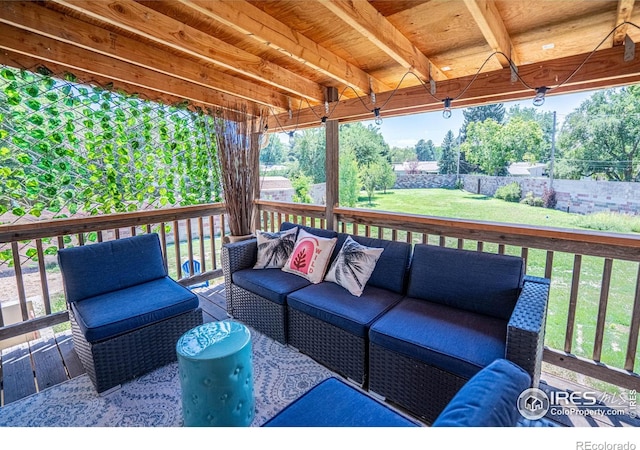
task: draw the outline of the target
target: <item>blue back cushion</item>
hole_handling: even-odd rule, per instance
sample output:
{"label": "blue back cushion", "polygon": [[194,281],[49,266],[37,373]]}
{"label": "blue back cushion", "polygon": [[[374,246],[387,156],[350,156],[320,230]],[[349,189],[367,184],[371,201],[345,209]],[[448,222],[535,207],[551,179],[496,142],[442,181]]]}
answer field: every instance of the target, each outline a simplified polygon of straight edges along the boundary
{"label": "blue back cushion", "polygon": [[421,244],[416,244],[411,264],[407,296],[427,300],[507,320],[510,318],[522,287],[524,270],[523,258],[513,256],[493,254]]}
{"label": "blue back cushion", "polygon": [[470,379],[453,398],[432,424],[433,427],[516,427],[520,415],[517,408],[519,395],[531,386],[531,380],[528,374],[520,367],[505,359],[497,359]]}
{"label": "blue back cushion", "polygon": [[357,242],[368,247],[384,248],[368,281],[366,284],[399,293],[403,293],[411,254],[411,245],[406,242],[399,242],[381,239],[350,235],[339,232],[336,248],[339,252],[347,236],[351,236]]}
{"label": "blue back cushion", "polygon": [[158,234],[152,233],[127,238],[58,250],[58,259],[62,274],[65,291],[68,301],[73,302],[140,284],[167,276],[163,260]]}

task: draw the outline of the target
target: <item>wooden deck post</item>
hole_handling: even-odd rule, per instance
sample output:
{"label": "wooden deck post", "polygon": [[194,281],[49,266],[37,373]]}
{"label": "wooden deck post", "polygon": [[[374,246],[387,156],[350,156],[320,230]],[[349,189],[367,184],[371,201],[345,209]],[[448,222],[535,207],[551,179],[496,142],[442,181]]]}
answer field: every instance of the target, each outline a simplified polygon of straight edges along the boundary
{"label": "wooden deck post", "polygon": [[[334,208],[338,206],[339,202],[339,120],[326,120],[326,158],[325,162],[326,184],[326,193],[325,197],[326,209],[326,225],[328,229],[338,230],[338,225],[333,212]],[[338,101],[338,92],[336,88],[331,87],[327,89],[326,98],[328,102]]]}

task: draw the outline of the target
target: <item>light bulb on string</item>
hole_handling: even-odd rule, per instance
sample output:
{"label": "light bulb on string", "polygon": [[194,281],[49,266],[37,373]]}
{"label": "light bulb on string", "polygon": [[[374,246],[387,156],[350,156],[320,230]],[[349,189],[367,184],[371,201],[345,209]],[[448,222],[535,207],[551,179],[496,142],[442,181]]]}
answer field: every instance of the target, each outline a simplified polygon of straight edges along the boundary
{"label": "light bulb on string", "polygon": [[295,143],[294,131],[290,131],[288,134],[289,138],[289,144],[292,149]]}
{"label": "light bulb on string", "polygon": [[443,118],[448,119],[450,118],[452,114],[451,105],[452,99],[448,97],[443,100],[444,105],[443,112]]}
{"label": "light bulb on string", "polygon": [[545,95],[549,88],[548,88],[544,86],[543,87],[539,87],[535,89],[536,93],[534,98],[533,101],[533,105],[537,107],[541,106],[544,104],[545,100]]}
{"label": "light bulb on string", "polygon": [[323,116],[321,119],[321,125],[324,127],[326,127],[327,117],[328,116]]}
{"label": "light bulb on string", "polygon": [[375,123],[377,126],[381,126],[383,122],[383,121],[380,115],[380,108],[376,108],[373,110],[375,118]]}

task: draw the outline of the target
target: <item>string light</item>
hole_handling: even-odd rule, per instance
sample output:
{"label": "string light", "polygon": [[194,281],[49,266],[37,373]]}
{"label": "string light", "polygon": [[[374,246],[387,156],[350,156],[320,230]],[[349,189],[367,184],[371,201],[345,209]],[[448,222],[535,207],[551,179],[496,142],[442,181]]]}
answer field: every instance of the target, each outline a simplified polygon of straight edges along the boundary
{"label": "string light", "polygon": [[382,119],[380,115],[380,108],[376,108],[372,111],[374,112],[375,120],[375,124],[379,126],[382,125],[383,120]]}
{"label": "string light", "polygon": [[293,148],[295,143],[294,131],[290,131],[288,134],[289,138],[289,144],[291,148]]}
{"label": "string light", "polygon": [[443,112],[443,116],[446,120],[450,118],[452,114],[451,105],[452,99],[448,97],[443,100],[444,105]]}
{"label": "string light", "polygon": [[535,89],[536,93],[534,98],[533,101],[533,105],[537,107],[542,106],[545,102],[545,95],[549,88],[548,88],[544,86],[543,87],[539,87]]}
{"label": "string light", "polygon": [[[326,122],[336,109],[346,89],[352,89],[360,101],[367,110],[374,112],[375,122],[379,126],[382,122],[380,112],[394,96],[403,82],[406,76],[411,75],[417,78],[429,95],[437,101],[443,102],[443,116],[446,120],[452,116],[451,102],[460,99],[475,81],[482,71],[485,65],[496,55],[501,55],[507,59],[512,70],[517,78],[527,89],[531,89],[535,91],[535,96],[533,102],[534,106],[540,106],[544,104],[546,93],[551,90],[562,86],[575,76],[575,75],[616,30],[623,26],[630,26],[640,29],[640,27],[632,22],[624,21],[612,29],[581,63],[572,72],[572,73],[554,87],[549,87],[545,86],[534,88],[528,84],[518,73],[517,68],[509,56],[500,51],[495,51],[489,55],[460,93],[453,98],[449,97],[442,99],[436,97],[429,87],[426,86],[423,80],[410,70],[405,73],[394,90],[388,96],[381,106],[372,110],[367,106],[358,92],[351,86],[346,86],[331,109],[328,101],[324,102],[325,115],[321,118],[315,112],[306,98],[305,100],[310,109],[321,121],[322,126],[326,126]],[[370,101],[373,106],[376,102],[376,96],[370,79]],[[289,119],[292,120],[292,111],[289,107]],[[298,120],[302,103],[302,99],[298,111]],[[272,114],[277,118],[275,113],[271,111]],[[296,129],[298,125],[296,122]]]}

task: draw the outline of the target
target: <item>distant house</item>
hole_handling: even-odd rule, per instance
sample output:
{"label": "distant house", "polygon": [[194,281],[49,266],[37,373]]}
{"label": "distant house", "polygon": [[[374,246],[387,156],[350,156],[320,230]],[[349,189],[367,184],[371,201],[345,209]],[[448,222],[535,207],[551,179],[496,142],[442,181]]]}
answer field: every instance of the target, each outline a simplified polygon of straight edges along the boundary
{"label": "distant house", "polygon": [[439,173],[438,161],[405,161],[404,163],[394,164],[394,171],[398,174],[421,173],[430,173],[435,174]]}
{"label": "distant house", "polygon": [[280,176],[262,176],[260,180],[261,191],[267,191],[273,189],[279,190],[286,189],[292,189],[293,187],[291,182],[288,178]]}
{"label": "distant house", "polygon": [[516,162],[511,164],[508,168],[508,172],[510,176],[533,177],[544,177],[547,169],[547,164],[539,163],[520,162]]}

